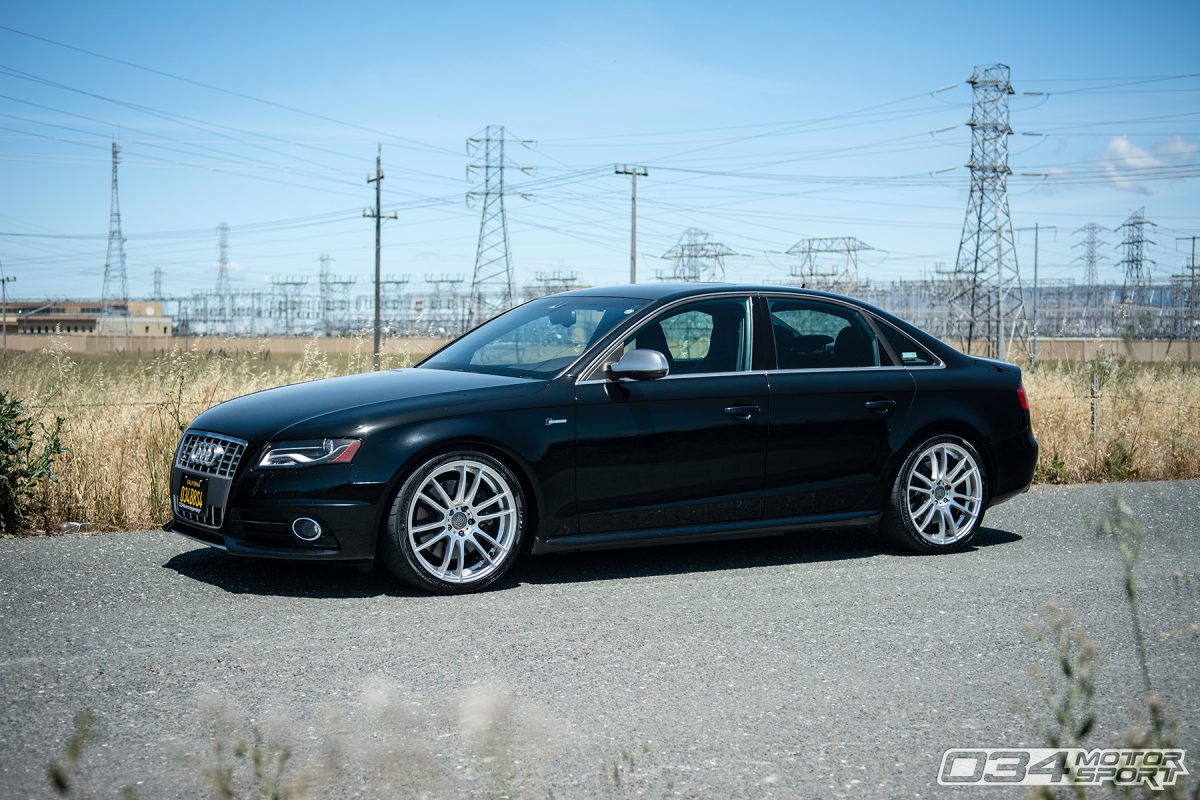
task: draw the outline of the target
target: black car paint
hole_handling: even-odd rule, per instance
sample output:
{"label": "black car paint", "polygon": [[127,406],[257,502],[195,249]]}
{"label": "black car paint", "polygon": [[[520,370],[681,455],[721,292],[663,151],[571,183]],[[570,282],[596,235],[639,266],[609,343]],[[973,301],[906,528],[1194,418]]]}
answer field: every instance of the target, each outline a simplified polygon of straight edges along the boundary
{"label": "black car paint", "polygon": [[[627,296],[651,301],[601,339],[570,370],[548,381],[422,367],[324,380],[267,390],[219,404],[198,416],[188,428],[244,438],[250,445],[236,474],[222,530],[203,530],[175,517],[166,527],[239,554],[369,563],[400,482],[417,465],[448,446],[478,447],[512,466],[525,492],[534,552],[780,532],[799,528],[876,523],[900,461],[920,439],[933,432],[958,432],[976,444],[985,460],[991,505],[1029,487],[1037,452],[1026,412],[1016,412],[1020,370],[1012,365],[964,355],[894,316],[863,303],[818,292],[760,287],[651,285],[578,292]],[[715,293],[754,296],[754,371],[722,376],[673,376],[651,381],[609,381],[584,372],[631,328],[675,302]],[[779,294],[848,303],[874,317],[871,324],[890,324],[939,357],[943,366],[775,372],[773,338],[765,328],[766,296]],[[353,463],[283,471],[254,468],[268,441],[358,436],[364,443]],[[313,543],[290,536],[290,522],[300,515],[315,518],[326,532]],[[897,401],[885,412],[865,406],[881,397]],[[179,470],[173,471],[172,494],[178,490]]]}

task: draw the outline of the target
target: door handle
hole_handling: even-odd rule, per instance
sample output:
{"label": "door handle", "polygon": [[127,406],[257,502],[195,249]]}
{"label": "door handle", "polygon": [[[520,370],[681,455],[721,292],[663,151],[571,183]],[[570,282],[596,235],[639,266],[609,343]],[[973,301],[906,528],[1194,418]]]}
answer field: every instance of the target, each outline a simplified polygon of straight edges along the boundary
{"label": "door handle", "polygon": [[871,411],[882,414],[887,413],[888,410],[896,406],[897,402],[892,399],[878,399],[869,401],[864,404],[865,408]]}
{"label": "door handle", "polygon": [[724,410],[726,414],[744,419],[749,419],[754,415],[761,413],[761,406],[750,404],[744,405],[732,405],[725,408]]}

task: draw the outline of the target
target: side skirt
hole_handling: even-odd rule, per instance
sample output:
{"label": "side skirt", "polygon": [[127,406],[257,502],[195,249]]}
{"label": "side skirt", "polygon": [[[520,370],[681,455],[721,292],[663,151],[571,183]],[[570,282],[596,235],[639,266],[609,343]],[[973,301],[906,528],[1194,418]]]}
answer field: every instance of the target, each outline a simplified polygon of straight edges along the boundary
{"label": "side skirt", "polygon": [[610,532],[551,537],[535,537],[532,552],[538,554],[584,550],[608,549],[782,535],[802,530],[874,527],[883,515],[879,512],[849,512],[733,523],[719,523],[707,525]]}

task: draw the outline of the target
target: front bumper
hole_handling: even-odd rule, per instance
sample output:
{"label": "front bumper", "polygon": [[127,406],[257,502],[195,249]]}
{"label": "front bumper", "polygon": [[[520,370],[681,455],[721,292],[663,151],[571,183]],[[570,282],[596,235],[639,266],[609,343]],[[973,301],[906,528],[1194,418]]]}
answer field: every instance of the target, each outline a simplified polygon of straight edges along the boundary
{"label": "front bumper", "polygon": [[[220,525],[202,525],[175,510],[164,529],[237,555],[296,560],[363,562],[374,559],[378,533],[382,524],[381,507],[385,488],[382,484],[350,482],[350,465],[332,465],[295,470],[240,470],[234,475],[225,506],[220,511]],[[292,523],[300,517],[315,520],[321,527],[321,535],[313,541],[306,541],[293,534]],[[172,477],[172,502],[174,508],[183,471],[177,468]]]}

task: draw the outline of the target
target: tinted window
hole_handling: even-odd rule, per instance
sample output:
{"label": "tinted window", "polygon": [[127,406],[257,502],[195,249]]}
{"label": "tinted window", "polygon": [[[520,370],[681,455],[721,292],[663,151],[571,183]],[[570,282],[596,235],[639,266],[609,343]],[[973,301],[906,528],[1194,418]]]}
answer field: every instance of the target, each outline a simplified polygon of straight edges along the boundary
{"label": "tinted window", "polygon": [[626,341],[624,349],[651,349],[662,353],[667,359],[671,374],[697,374],[749,370],[750,357],[748,300],[744,298],[720,298],[688,304],[675,309],[641,327],[632,338]]}
{"label": "tinted window", "polygon": [[887,323],[880,321],[877,326],[903,366],[930,366],[937,363],[933,356],[919,344]]}
{"label": "tinted window", "polygon": [[522,305],[491,320],[465,335],[422,363],[421,367],[481,372],[534,378],[549,377],[567,366],[616,325],[645,305],[644,301],[619,298],[579,296],[541,298]]}
{"label": "tinted window", "polygon": [[779,369],[811,369],[863,367],[880,366],[879,346],[873,331],[858,312],[841,305],[803,299],[769,298],[769,306]]}

